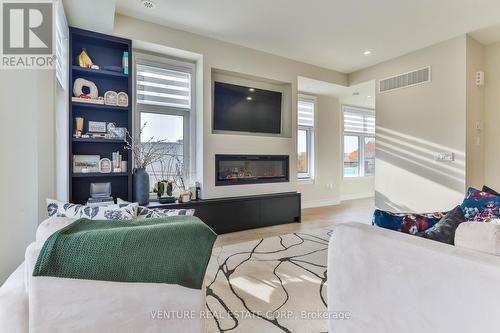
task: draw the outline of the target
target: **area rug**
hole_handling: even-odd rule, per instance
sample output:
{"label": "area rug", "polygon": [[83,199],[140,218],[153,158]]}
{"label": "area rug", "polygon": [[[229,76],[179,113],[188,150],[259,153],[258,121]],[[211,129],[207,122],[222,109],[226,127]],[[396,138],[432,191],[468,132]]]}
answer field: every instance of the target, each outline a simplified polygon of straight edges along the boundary
{"label": "area rug", "polygon": [[207,333],[224,332],[263,332],[267,333],[282,332],[304,333],[327,332],[327,320],[325,316],[327,309],[326,295],[328,243],[332,229],[317,229],[309,232],[289,234],[217,248],[214,250],[207,272],[206,282],[207,308]]}

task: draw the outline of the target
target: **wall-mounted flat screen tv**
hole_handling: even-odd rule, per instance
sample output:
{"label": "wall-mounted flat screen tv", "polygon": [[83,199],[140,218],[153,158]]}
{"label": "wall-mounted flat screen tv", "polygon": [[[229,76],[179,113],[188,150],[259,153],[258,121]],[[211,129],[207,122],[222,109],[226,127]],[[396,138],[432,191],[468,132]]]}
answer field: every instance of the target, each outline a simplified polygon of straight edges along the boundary
{"label": "wall-mounted flat screen tv", "polygon": [[280,92],[261,89],[219,82],[214,82],[214,130],[278,134],[281,134],[281,123],[282,93]]}

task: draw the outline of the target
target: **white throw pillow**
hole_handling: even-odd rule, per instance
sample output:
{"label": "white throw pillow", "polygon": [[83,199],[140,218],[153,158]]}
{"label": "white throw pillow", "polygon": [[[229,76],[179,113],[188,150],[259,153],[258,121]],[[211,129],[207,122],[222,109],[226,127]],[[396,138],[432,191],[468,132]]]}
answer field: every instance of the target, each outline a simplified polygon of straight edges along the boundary
{"label": "white throw pillow", "polygon": [[106,220],[129,219],[134,219],[137,211],[137,203],[123,204],[115,204],[107,206],[88,206],[63,202],[52,199],[47,199],[47,208],[48,216],[51,217],[86,218],[94,220]]}
{"label": "white throw pillow", "polygon": [[495,255],[500,256],[500,224],[489,222],[464,222],[459,225],[455,234],[455,246],[469,249]]}

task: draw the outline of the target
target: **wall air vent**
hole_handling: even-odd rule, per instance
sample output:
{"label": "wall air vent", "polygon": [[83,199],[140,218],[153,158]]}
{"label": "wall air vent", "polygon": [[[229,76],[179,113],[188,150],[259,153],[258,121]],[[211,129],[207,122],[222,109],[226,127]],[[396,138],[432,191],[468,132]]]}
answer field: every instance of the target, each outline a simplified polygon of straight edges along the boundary
{"label": "wall air vent", "polygon": [[417,85],[430,82],[431,80],[431,66],[426,67],[413,71],[393,76],[380,80],[379,81],[379,93],[387,92],[403,88],[405,88]]}

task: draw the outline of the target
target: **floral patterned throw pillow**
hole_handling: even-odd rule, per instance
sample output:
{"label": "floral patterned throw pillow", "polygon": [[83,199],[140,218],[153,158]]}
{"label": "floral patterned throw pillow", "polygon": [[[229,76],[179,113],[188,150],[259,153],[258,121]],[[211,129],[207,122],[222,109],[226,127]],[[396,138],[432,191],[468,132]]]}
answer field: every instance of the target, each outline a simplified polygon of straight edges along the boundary
{"label": "floral patterned throw pillow", "polygon": [[426,230],[432,227],[437,223],[446,215],[446,212],[424,213],[395,213],[377,209],[374,213],[372,224],[384,228],[410,234],[415,234]]}
{"label": "floral patterned throw pillow", "polygon": [[464,212],[465,217],[467,221],[488,222],[492,220],[500,218],[500,197],[493,194],[477,190],[477,189],[470,187],[464,200],[461,207]]}

